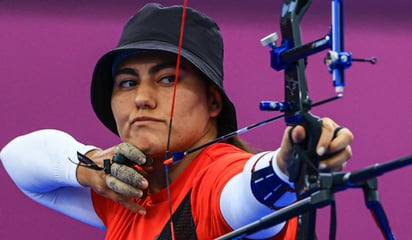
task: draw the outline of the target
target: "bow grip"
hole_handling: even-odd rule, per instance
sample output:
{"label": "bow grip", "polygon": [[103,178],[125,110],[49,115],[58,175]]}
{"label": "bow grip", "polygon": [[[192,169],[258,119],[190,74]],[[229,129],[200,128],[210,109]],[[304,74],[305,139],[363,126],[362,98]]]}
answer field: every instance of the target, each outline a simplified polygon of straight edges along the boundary
{"label": "bow grip", "polygon": [[294,143],[291,137],[291,130],[289,133],[289,139],[292,145],[292,157],[291,162],[288,167],[289,177],[290,181],[294,182],[296,191],[300,197],[304,192],[308,192],[316,186],[319,174],[318,170],[319,166],[320,156],[317,154],[316,149],[322,130],[322,123],[321,119],[313,115],[310,112],[300,113],[302,122],[293,124],[294,126],[298,125],[302,125],[305,130],[306,136],[303,142],[299,143]]}

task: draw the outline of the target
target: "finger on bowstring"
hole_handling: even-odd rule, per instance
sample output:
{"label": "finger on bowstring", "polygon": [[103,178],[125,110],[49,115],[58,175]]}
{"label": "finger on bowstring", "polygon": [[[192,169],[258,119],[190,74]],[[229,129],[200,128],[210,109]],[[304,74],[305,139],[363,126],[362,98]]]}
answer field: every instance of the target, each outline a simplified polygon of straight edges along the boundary
{"label": "finger on bowstring", "polygon": [[113,191],[122,195],[122,196],[136,198],[136,199],[140,198],[144,195],[144,191],[140,189],[134,187],[122,181],[111,175],[107,175],[106,177],[106,181],[107,187]]}
{"label": "finger on bowstring", "polygon": [[[127,143],[121,143],[115,147],[115,154],[114,158],[116,158],[117,159],[113,161],[117,161],[120,163],[125,164],[120,161],[125,161],[129,160],[139,165],[139,166],[150,165],[153,163],[153,160],[137,148],[131,144]],[[126,158],[127,159],[122,159],[122,157]]]}
{"label": "finger on bowstring", "polygon": [[124,182],[137,188],[146,189],[148,186],[148,182],[141,173],[140,174],[137,170],[126,165],[114,163],[111,166],[111,175],[117,178],[123,182]]}

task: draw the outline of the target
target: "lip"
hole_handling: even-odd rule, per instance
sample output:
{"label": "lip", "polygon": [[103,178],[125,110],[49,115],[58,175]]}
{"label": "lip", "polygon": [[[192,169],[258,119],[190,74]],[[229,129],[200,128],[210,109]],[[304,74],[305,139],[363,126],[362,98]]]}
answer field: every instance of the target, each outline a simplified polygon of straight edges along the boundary
{"label": "lip", "polygon": [[130,125],[141,123],[154,122],[162,122],[164,121],[160,119],[147,116],[139,116],[134,118],[130,121]]}

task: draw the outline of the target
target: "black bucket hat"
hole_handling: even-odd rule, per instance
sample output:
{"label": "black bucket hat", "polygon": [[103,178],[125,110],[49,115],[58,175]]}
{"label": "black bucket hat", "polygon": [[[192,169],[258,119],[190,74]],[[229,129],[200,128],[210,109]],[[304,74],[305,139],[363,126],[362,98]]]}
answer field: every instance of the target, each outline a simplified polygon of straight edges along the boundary
{"label": "black bucket hat", "polygon": [[[116,124],[111,108],[111,100],[113,84],[112,69],[113,62],[115,58],[126,51],[151,50],[163,51],[178,54],[178,48],[179,36],[183,6],[162,7],[162,5],[152,3],[146,5],[131,18],[124,27],[120,40],[116,48],[103,55],[97,63],[93,73],[91,88],[91,100],[94,111],[102,123],[114,133],[118,135]],[[223,42],[219,28],[213,20],[201,13],[191,8],[187,8],[184,32],[183,46],[181,52],[181,56],[191,63],[203,73],[209,81],[216,85],[220,90],[223,100],[223,108],[218,118],[218,135],[221,136],[231,132],[237,130],[237,124],[235,108],[233,104],[227,96],[223,87]]]}

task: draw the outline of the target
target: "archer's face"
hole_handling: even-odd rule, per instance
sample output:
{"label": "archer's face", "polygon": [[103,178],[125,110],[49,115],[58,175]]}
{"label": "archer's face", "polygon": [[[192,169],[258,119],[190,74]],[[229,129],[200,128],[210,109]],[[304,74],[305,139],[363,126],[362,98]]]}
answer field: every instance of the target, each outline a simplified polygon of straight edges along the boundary
{"label": "archer's face", "polygon": [[[164,158],[169,130],[169,123],[173,98],[176,61],[176,56],[172,54],[151,52],[129,57],[120,63],[116,70],[111,104],[120,137],[122,141],[131,143],[144,152],[154,158]],[[221,97],[216,88],[207,86],[206,82],[190,63],[182,60],[179,74],[179,78],[177,86],[174,106],[171,136],[171,146],[169,150],[184,151],[214,139],[217,135],[215,118],[221,110]]]}

